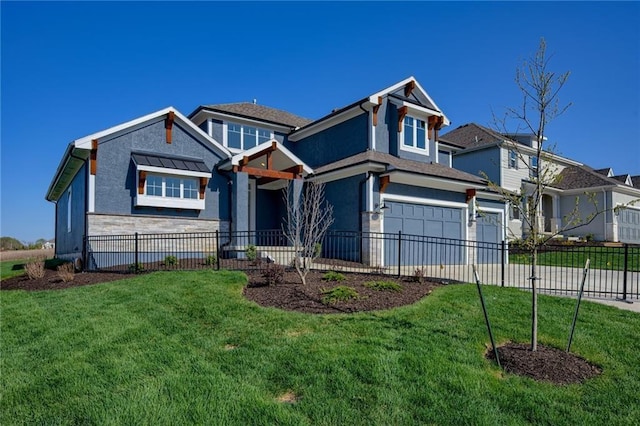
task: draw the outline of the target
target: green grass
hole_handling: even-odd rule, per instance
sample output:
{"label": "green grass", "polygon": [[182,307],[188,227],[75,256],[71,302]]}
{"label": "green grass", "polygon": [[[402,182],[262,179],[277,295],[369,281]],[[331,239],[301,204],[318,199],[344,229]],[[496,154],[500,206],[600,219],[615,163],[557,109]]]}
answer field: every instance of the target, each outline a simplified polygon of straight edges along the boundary
{"label": "green grass", "polygon": [[[590,247],[588,252],[585,253],[584,249],[575,249],[563,251],[547,252],[542,252],[538,254],[538,264],[542,265],[583,268],[588,257],[590,260],[590,268],[594,269],[617,270],[624,270],[624,252],[622,248],[602,247]],[[628,254],[628,267],[630,271],[640,271],[640,253],[636,250]],[[524,264],[530,264],[530,256],[527,254],[512,254],[508,257],[511,263]]]}
{"label": "green grass", "polygon": [[[603,374],[581,385],[557,386],[503,374],[483,357],[488,340],[475,286],[453,285],[436,289],[432,294],[414,305],[387,311],[342,315],[307,315],[260,307],[241,296],[245,278],[241,273],[200,271],[155,273],[113,283],[46,292],[2,291],[2,331],[0,338],[2,357],[0,424],[220,424],[231,425],[266,424],[296,425],[449,424],[495,425],[500,424],[547,424],[552,425],[601,424],[623,425],[640,423],[640,366],[640,315],[584,301],[571,350],[603,367]],[[529,331],[529,294],[510,288],[485,287],[484,293],[497,340],[527,341]],[[562,348],[566,341],[574,305],[571,299],[540,296],[540,342]],[[300,399],[292,404],[276,400],[288,391]]]}

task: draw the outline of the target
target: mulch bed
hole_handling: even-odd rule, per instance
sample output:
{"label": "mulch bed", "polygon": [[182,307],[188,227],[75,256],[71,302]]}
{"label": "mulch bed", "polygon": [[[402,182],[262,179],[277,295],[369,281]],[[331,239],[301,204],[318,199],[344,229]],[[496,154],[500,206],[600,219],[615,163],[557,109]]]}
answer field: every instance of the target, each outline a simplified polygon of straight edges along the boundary
{"label": "mulch bed", "polygon": [[[559,349],[538,344],[537,351],[531,352],[529,344],[524,344],[510,342],[497,348],[502,368],[507,372],[531,378],[538,381],[544,381],[561,385],[581,383],[590,378],[597,376],[603,372],[601,368],[576,355]],[[494,351],[488,350],[487,358],[495,361]]]}
{"label": "mulch bed", "polygon": [[[261,271],[246,271],[250,281],[244,290],[245,297],[263,306],[314,314],[350,313],[364,311],[382,310],[412,304],[431,293],[433,289],[443,284],[426,281],[419,283],[407,278],[401,279],[385,275],[345,273],[346,281],[328,281],[322,280],[324,272],[310,271],[307,277],[307,286],[302,286],[295,271],[286,271],[282,283],[266,286]],[[506,372],[529,377],[535,380],[548,382],[561,385],[580,383],[601,373],[602,369],[573,354],[539,344],[536,352],[529,351],[529,345],[510,342],[498,348],[501,365]],[[135,274],[106,272],[76,273],[73,281],[65,282],[60,279],[56,271],[46,270],[43,279],[30,280],[26,275],[5,279],[0,282],[0,290],[56,290],[80,286],[104,283],[136,276]],[[349,286],[356,290],[359,296],[357,299],[329,304],[322,303],[322,290],[332,288],[339,285]],[[372,281],[391,281],[402,285],[402,291],[381,291],[368,288],[363,284]],[[495,361],[493,351],[488,350],[486,357]]]}
{"label": "mulch bed", "polygon": [[[262,306],[275,307],[281,309],[315,314],[338,313],[348,313],[364,311],[382,310],[412,304],[429,294],[439,284],[427,281],[419,283],[384,275],[345,273],[347,280],[343,281],[323,281],[324,272],[314,271],[308,273],[306,286],[300,285],[300,279],[295,271],[286,271],[282,283],[268,286],[264,284],[264,279],[259,271],[246,271],[249,278],[249,284],[244,291],[244,296]],[[322,304],[322,290],[332,288],[337,286],[347,286],[355,289],[360,297],[347,301],[340,301],[334,304]],[[391,281],[402,285],[402,291],[389,291],[373,290],[363,285],[372,281]]]}

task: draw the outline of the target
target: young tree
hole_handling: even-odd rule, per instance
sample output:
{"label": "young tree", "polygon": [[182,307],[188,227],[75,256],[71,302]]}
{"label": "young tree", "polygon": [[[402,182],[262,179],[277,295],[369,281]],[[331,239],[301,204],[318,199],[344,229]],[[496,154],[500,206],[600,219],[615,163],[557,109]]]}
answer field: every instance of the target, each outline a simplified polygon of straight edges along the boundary
{"label": "young tree", "polygon": [[530,254],[531,262],[530,276],[532,292],[532,304],[531,351],[537,351],[538,313],[537,257],[541,236],[539,209],[545,188],[551,185],[557,180],[558,174],[554,169],[543,147],[546,139],[545,132],[548,124],[562,114],[570,107],[571,103],[561,106],[558,95],[569,78],[570,72],[557,74],[549,69],[549,58],[546,53],[546,41],[542,38],[538,49],[534,56],[526,60],[516,71],[515,81],[522,95],[522,105],[517,108],[507,108],[504,119],[495,121],[502,133],[510,134],[506,131],[508,122],[518,122],[516,134],[523,130],[534,135],[536,143],[534,160],[528,161],[515,144],[512,149],[518,153],[519,161],[523,161],[529,169],[532,183],[528,191],[521,194],[514,194],[501,190],[504,198],[517,208],[523,208],[523,226],[526,232],[526,237],[523,242]]}
{"label": "young tree", "polygon": [[283,225],[283,231],[290,244],[293,246],[295,254],[294,259],[294,265],[303,285],[306,285],[306,277],[314,260],[320,255],[319,247],[326,232],[333,222],[333,207],[325,199],[324,184],[308,182],[297,192],[293,181],[283,190],[283,197],[286,207],[286,215]]}

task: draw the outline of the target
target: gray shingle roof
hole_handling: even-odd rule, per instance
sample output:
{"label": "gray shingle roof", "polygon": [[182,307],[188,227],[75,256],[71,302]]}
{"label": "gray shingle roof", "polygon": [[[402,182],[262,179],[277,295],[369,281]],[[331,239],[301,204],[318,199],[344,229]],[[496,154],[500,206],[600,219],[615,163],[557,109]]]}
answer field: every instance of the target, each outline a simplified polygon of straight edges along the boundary
{"label": "gray shingle roof", "polygon": [[627,174],[623,175],[611,176],[611,178],[616,180],[626,185],[627,179],[629,176],[630,175]]}
{"label": "gray shingle roof", "polygon": [[202,160],[184,157],[164,156],[146,153],[132,153],[132,158],[137,165],[158,167],[181,170],[210,173],[211,171]]}
{"label": "gray shingle roof", "polygon": [[475,123],[468,123],[457,128],[443,135],[439,139],[443,140],[465,148],[473,148],[481,146],[494,144],[510,139],[490,129]]}
{"label": "gray shingle roof", "polygon": [[462,181],[477,184],[487,184],[484,180],[471,174],[436,163],[426,163],[410,160],[402,159],[389,154],[373,151],[368,151],[316,168],[314,171],[316,175],[358,164],[369,162],[374,162],[393,167],[396,170],[421,174],[429,176]]}
{"label": "gray shingle roof", "polygon": [[245,102],[241,103],[235,103],[206,105],[201,107],[209,110],[227,113],[247,118],[252,118],[276,124],[284,125],[295,128],[303,126],[312,122],[313,120],[301,117],[279,109],[269,107],[262,105]]}
{"label": "gray shingle roof", "polygon": [[636,175],[638,176],[631,176],[632,183],[634,188],[636,188],[640,189],[640,175]]}
{"label": "gray shingle roof", "polygon": [[570,166],[561,171],[558,176],[558,182],[552,186],[565,190],[589,188],[603,186],[613,186],[620,185],[618,181],[605,175],[599,173],[599,171],[592,169],[586,166]]}
{"label": "gray shingle roof", "polygon": [[593,170],[597,173],[607,176],[611,173],[612,169],[608,167],[607,168],[595,169]]}

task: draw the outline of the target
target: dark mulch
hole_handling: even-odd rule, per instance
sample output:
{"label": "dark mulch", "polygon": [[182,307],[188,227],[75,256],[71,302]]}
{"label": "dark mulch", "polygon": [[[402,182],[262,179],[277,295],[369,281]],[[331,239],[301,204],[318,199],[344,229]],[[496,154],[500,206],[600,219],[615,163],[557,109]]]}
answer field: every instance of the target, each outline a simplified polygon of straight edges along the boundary
{"label": "dark mulch", "polygon": [[[581,383],[588,379],[601,374],[602,370],[597,366],[592,364],[578,356],[559,349],[538,344],[537,351],[531,352],[529,344],[524,344],[510,342],[497,348],[502,368],[507,372],[528,377],[540,381],[545,381],[560,385]],[[489,350],[486,358],[495,360],[494,352]]]}
{"label": "dark mulch", "polygon": [[[307,277],[307,283],[304,287],[300,282],[300,278],[294,270],[285,272],[283,283],[266,286],[259,271],[248,271],[249,283],[244,291],[245,297],[263,306],[274,307],[286,310],[317,314],[332,313],[349,313],[362,311],[383,310],[414,303],[430,293],[439,284],[431,282],[418,283],[382,275],[345,273],[346,281],[326,281],[322,279],[324,272],[310,271]],[[355,288],[359,296],[356,300],[342,301],[333,304],[325,304],[321,302],[323,289],[329,289],[341,285]],[[392,281],[398,283],[402,286],[402,291],[385,291],[373,290],[364,286],[364,283],[373,281]]]}
{"label": "dark mulch", "polygon": [[31,280],[25,275],[18,276],[4,279],[0,282],[0,290],[25,290],[29,291],[48,290],[56,290],[74,287],[103,283],[127,278],[135,276],[135,274],[106,272],[96,272],[76,273],[72,281],[66,282],[59,278],[57,271],[46,269],[44,278]]}

